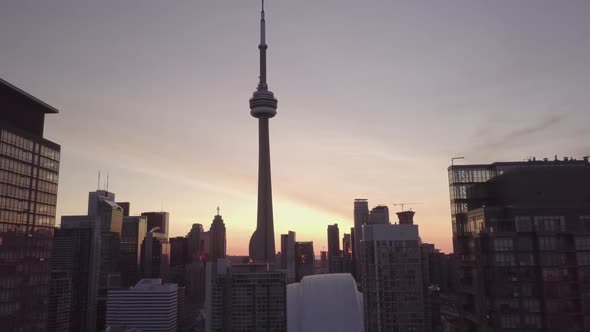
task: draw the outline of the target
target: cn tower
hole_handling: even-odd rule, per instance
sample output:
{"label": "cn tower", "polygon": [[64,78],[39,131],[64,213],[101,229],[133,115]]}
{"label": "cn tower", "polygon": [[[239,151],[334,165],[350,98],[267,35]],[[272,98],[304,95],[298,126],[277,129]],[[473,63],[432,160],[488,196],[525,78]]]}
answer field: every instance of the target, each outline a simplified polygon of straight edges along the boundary
{"label": "cn tower", "polygon": [[260,55],[260,69],[259,82],[257,88],[249,102],[252,116],[258,119],[259,125],[259,161],[258,186],[257,227],[251,237],[249,245],[249,255],[253,262],[266,263],[274,262],[275,251],[272,198],[270,158],[269,135],[269,119],[275,116],[278,102],[271,91],[269,91],[266,79],[266,54],[267,46],[265,40],[265,23],[264,0],[262,0],[262,7],[260,25],[260,43],[258,47]]}

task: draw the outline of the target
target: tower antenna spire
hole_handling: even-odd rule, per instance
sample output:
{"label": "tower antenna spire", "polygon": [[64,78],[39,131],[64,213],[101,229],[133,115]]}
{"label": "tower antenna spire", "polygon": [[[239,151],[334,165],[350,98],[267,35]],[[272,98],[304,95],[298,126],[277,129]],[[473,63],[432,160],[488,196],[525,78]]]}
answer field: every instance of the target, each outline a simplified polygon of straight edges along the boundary
{"label": "tower antenna spire", "polygon": [[264,0],[262,0],[261,16],[260,25],[260,43],[258,47],[260,52],[260,68],[259,83],[257,89],[259,91],[267,91],[268,89],[266,78],[266,54],[267,46],[265,40],[265,19],[264,4]]}

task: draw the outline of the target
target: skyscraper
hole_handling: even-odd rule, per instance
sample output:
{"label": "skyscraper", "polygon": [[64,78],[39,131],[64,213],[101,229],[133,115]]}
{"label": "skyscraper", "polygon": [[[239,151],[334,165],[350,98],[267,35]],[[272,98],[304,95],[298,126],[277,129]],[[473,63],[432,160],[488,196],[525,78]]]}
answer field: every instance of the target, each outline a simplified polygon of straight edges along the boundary
{"label": "skyscraper", "polygon": [[296,232],[290,231],[286,234],[281,234],[281,269],[285,270],[287,274],[287,279],[289,283],[295,281],[295,248]]}
{"label": "skyscraper", "polygon": [[355,199],[354,204],[354,223],[353,242],[352,242],[354,274],[356,280],[359,285],[361,280],[360,271],[361,273],[360,261],[361,257],[360,252],[360,241],[362,237],[362,226],[368,223],[369,215],[368,201],[365,199]]}
{"label": "skyscraper", "polygon": [[189,255],[191,262],[196,262],[201,261],[201,234],[205,232],[202,225],[198,223],[193,224],[191,229],[187,235]]}
{"label": "skyscraper", "polygon": [[166,234],[158,232],[155,228],[148,231],[148,232],[142,244],[141,259],[141,269],[143,278],[154,279],[161,279],[165,282],[169,281],[170,263],[170,244]]}
{"label": "skyscraper", "polygon": [[295,281],[299,282],[305,276],[314,274],[314,269],[315,257],[313,245],[313,242],[309,241],[310,242],[295,242]]}
{"label": "skyscraper", "polygon": [[136,328],[142,331],[165,332],[177,332],[178,304],[178,286],[175,284],[169,284],[163,283],[161,279],[142,279],[134,286],[127,289],[119,289],[109,290],[107,304],[107,326],[113,328]]}
{"label": "skyscraper", "polygon": [[0,197],[0,251],[3,255],[0,259],[0,325],[5,330],[42,331],[46,329],[48,296],[50,275],[50,261],[57,196],[58,175],[60,160],[60,146],[43,138],[44,123],[45,115],[59,113],[56,109],[5,81],[0,78]]}
{"label": "skyscraper", "polygon": [[286,280],[284,272],[276,270],[269,270],[267,264],[261,263],[230,265],[224,260],[207,263],[207,292],[205,305],[206,317],[205,332],[222,331],[286,331]]}
{"label": "skyscraper", "polygon": [[[50,296],[50,304],[49,331],[79,331],[84,332],[96,331],[96,318],[99,272],[100,266],[100,219],[96,217],[80,216],[62,216],[61,229],[55,229],[52,254],[52,284],[54,291]],[[64,295],[58,291],[67,289],[68,305],[60,305],[60,297]],[[66,329],[59,329],[59,317],[63,317],[67,322]]]}
{"label": "skyscraper", "polygon": [[338,224],[328,225],[327,231],[328,243],[328,265],[329,269],[328,269],[330,273],[334,273],[334,261],[337,257],[341,256],[339,242],[340,244],[340,240]]}
{"label": "skyscraper", "polygon": [[129,287],[135,285],[141,278],[140,273],[140,268],[141,246],[147,232],[147,218],[143,216],[124,216],[123,221],[121,237],[120,252],[121,283],[123,287]]}
{"label": "skyscraper", "polygon": [[148,231],[158,227],[160,227],[154,232],[166,234],[165,235],[167,239],[169,236],[169,212],[145,212],[140,215],[147,217],[147,227]]}
{"label": "skyscraper", "polygon": [[343,250],[343,256],[351,255],[352,251],[351,242],[351,234],[344,233],[343,236],[343,247],[342,252]]}
{"label": "skyscraper", "polygon": [[270,157],[269,134],[269,119],[276,115],[277,101],[271,91],[269,91],[266,79],[266,54],[267,46],[265,40],[265,24],[264,1],[263,3],[260,24],[260,43],[258,47],[260,54],[260,71],[258,87],[249,102],[252,116],[258,118],[259,126],[259,159],[258,192],[257,226],[250,240],[249,247],[249,254],[251,259],[256,262],[273,262],[275,258],[274,227],[272,200],[271,173]]}
{"label": "skyscraper", "polygon": [[459,262],[462,317],[467,328],[491,331],[521,330],[532,331],[585,331],[590,329],[590,304],[587,292],[590,287],[590,188],[590,162],[572,159],[563,160],[495,163],[488,165],[454,165],[449,167],[449,179],[455,252]]}
{"label": "skyscraper", "polygon": [[388,224],[390,223],[390,219],[388,207],[384,205],[380,205],[376,206],[370,211],[368,220],[368,224]]}
{"label": "skyscraper", "polygon": [[226,230],[224,222],[221,215],[219,213],[219,206],[217,209],[217,214],[214,218],[211,225],[209,232],[210,240],[210,247],[209,251],[211,260],[215,261],[220,258],[224,258],[226,255]]}
{"label": "skyscraper", "polygon": [[364,303],[365,327],[365,332],[382,331],[413,331],[420,332],[425,330],[425,315],[420,244],[420,240],[417,225],[404,225],[376,224],[363,226],[363,237],[360,244],[362,255],[362,279]]}

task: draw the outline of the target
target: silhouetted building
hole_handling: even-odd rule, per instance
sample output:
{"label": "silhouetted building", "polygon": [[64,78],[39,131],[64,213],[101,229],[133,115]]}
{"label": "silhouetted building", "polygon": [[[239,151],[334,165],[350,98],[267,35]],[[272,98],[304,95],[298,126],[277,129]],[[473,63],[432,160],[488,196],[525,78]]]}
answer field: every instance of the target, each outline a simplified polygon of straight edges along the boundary
{"label": "silhouetted building", "polygon": [[72,282],[70,274],[67,272],[62,272],[52,271],[51,274],[49,295],[48,318],[47,332],[66,332],[70,331],[70,319],[72,292]]}
{"label": "silhouetted building", "polygon": [[369,332],[378,331],[425,331],[425,316],[420,240],[417,225],[404,225],[377,224],[363,226],[363,237],[361,241],[362,263],[362,279],[364,303],[365,331]]}
{"label": "silhouetted building", "polygon": [[288,234],[281,234],[281,257],[282,255],[281,264],[281,269],[285,270],[287,275],[287,281],[290,283],[295,281],[295,268],[296,264],[295,255],[295,247],[296,233],[289,230]]}
{"label": "silhouetted building", "polygon": [[319,269],[317,269],[316,274],[323,274],[328,273],[329,269],[328,256],[328,252],[326,251],[320,251],[320,256]]}
{"label": "silhouetted building", "polygon": [[209,259],[212,261],[217,261],[217,259],[226,257],[226,230],[224,222],[221,215],[219,215],[219,207],[217,210],[217,214],[214,218],[209,231],[210,242],[209,255]]}
{"label": "silhouetted building", "polygon": [[166,234],[158,232],[153,229],[149,230],[142,244],[141,259],[141,270],[143,278],[148,279],[161,279],[165,282],[169,281],[170,263],[170,244]]}
{"label": "silhouetted building", "polygon": [[169,239],[170,245],[170,265],[169,280],[171,283],[175,283],[181,286],[185,286],[186,270],[186,265],[192,263],[189,256],[188,243],[188,239],[185,237],[178,236],[180,237],[174,237]]}
{"label": "silhouetted building", "polygon": [[328,241],[328,269],[330,273],[335,272],[332,265],[333,261],[333,257],[337,257],[341,256],[339,242],[340,244],[340,238],[338,224],[328,225],[327,233]]}
{"label": "silhouetted building", "polygon": [[351,234],[345,234],[347,233],[343,234],[343,247],[342,251],[344,256],[351,255],[352,255],[352,247]]}
{"label": "silhouetted building", "polygon": [[117,202],[115,203],[123,209],[123,217],[127,217],[130,216],[130,203],[128,202]]}
{"label": "silhouetted building", "polygon": [[590,165],[587,161],[567,160],[492,163],[488,165],[455,165],[449,167],[449,177],[454,247],[459,263],[461,295],[460,316],[469,330],[501,331],[514,330],[525,331],[584,331],[590,329],[590,298],[587,294],[590,289],[590,181]]}
{"label": "silhouetted building", "polygon": [[202,254],[201,247],[202,247],[201,242],[201,234],[205,232],[202,225],[198,223],[194,223],[192,227],[187,236],[189,255],[191,262],[197,262],[202,261],[201,254]]}
{"label": "silhouetted building", "polygon": [[361,273],[360,261],[361,257],[360,252],[360,241],[362,237],[362,226],[368,223],[369,216],[368,201],[365,199],[355,199],[354,204],[354,227],[352,247],[353,252],[354,276],[358,284],[362,283],[361,282],[361,278],[360,271]]}
{"label": "silhouetted building", "polygon": [[313,246],[313,242],[295,242],[295,280],[298,282],[305,276],[314,274],[314,264],[315,258]]}
{"label": "silhouetted building", "polygon": [[[48,331],[77,331],[84,332],[96,331],[96,320],[98,285],[100,262],[100,226],[98,217],[78,216],[62,216],[61,228],[55,230],[54,234],[52,254],[52,277],[51,282],[53,291],[49,298],[50,310]],[[64,330],[63,322],[68,322]]]}
{"label": "silhouetted building", "polygon": [[179,237],[170,238],[170,267],[179,266],[184,266],[185,264],[189,264],[191,260],[190,260],[188,248],[188,238],[184,237],[179,236]]}
{"label": "silhouetted building", "polygon": [[120,259],[121,283],[123,287],[129,287],[134,285],[141,279],[140,270],[141,246],[146,235],[147,231],[147,219],[143,216],[124,216],[123,219],[120,249]]}
{"label": "silhouetted building", "polygon": [[46,114],[55,114],[59,111],[52,107],[5,81],[0,78],[0,197],[0,259],[0,326],[7,331],[44,331],[47,326],[51,247],[54,227],[60,157],[60,146],[43,138],[44,120]]}
{"label": "silhouetted building", "polygon": [[396,213],[398,217],[399,223],[399,224],[406,225],[412,225],[414,222],[413,217],[414,219],[415,212],[413,211],[402,211]]}
{"label": "silhouetted building", "polygon": [[169,236],[169,212],[145,212],[140,215],[147,217],[147,227],[148,231],[157,227],[159,228],[154,232],[165,234],[166,238],[170,237]]}
{"label": "silhouetted building", "polygon": [[284,271],[270,270],[268,264],[256,264],[230,265],[222,259],[215,263],[207,263],[207,292],[205,305],[206,319],[205,331],[286,331],[286,315],[287,311],[286,302],[286,277]]}
{"label": "silhouetted building", "polygon": [[114,289],[108,291],[107,310],[107,326],[115,328],[118,327],[132,327],[147,332],[151,331],[156,332],[176,332],[178,327],[178,286],[175,284],[169,284],[163,283],[161,279],[141,279],[136,285],[127,289]]}
{"label": "silhouetted building", "polygon": [[381,205],[377,205],[379,206],[376,206],[370,211],[368,220],[368,224],[390,224],[389,211],[387,206]]}

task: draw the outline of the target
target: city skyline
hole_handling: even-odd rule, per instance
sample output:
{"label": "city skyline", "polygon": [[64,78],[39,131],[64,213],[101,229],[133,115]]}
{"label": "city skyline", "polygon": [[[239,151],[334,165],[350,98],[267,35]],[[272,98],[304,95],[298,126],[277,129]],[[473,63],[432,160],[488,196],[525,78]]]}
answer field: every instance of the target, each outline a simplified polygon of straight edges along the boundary
{"label": "city skyline", "polygon": [[[582,1],[565,6],[535,0],[535,5],[465,3],[458,9],[407,3],[363,5],[347,1],[322,3],[273,1],[269,39],[274,40],[269,59],[273,89],[281,93],[281,116],[273,122],[271,147],[273,154],[275,241],[289,230],[296,230],[299,240],[314,241],[316,252],[326,248],[325,227],[336,222],[345,230],[352,226],[352,203],[355,198],[369,198],[370,207],[383,203],[396,212],[393,202],[424,202],[414,207],[423,240],[452,252],[446,168],[452,156],[466,156],[466,163],[482,163],[496,159],[517,160],[531,156],[552,158],[556,152],[579,158],[590,153],[584,110],[589,100],[581,90],[590,83],[588,66],[584,65],[590,53],[590,44],[584,36],[590,23],[585,22],[590,6]],[[87,7],[18,3],[0,11],[0,35],[9,45],[0,62],[3,78],[60,110],[61,116],[47,119],[45,137],[63,145],[57,216],[82,214],[88,192],[95,190],[97,171],[110,172],[109,190],[132,205],[132,215],[161,209],[170,212],[170,236],[186,235],[193,223],[208,224],[218,204],[227,224],[228,254],[247,254],[247,244],[256,221],[256,153],[255,127],[245,107],[257,66],[257,22],[251,19],[259,3],[222,1],[214,5],[196,4],[189,5],[148,3]],[[360,24],[344,26],[352,19]],[[232,21],[231,27],[218,23]]]}

